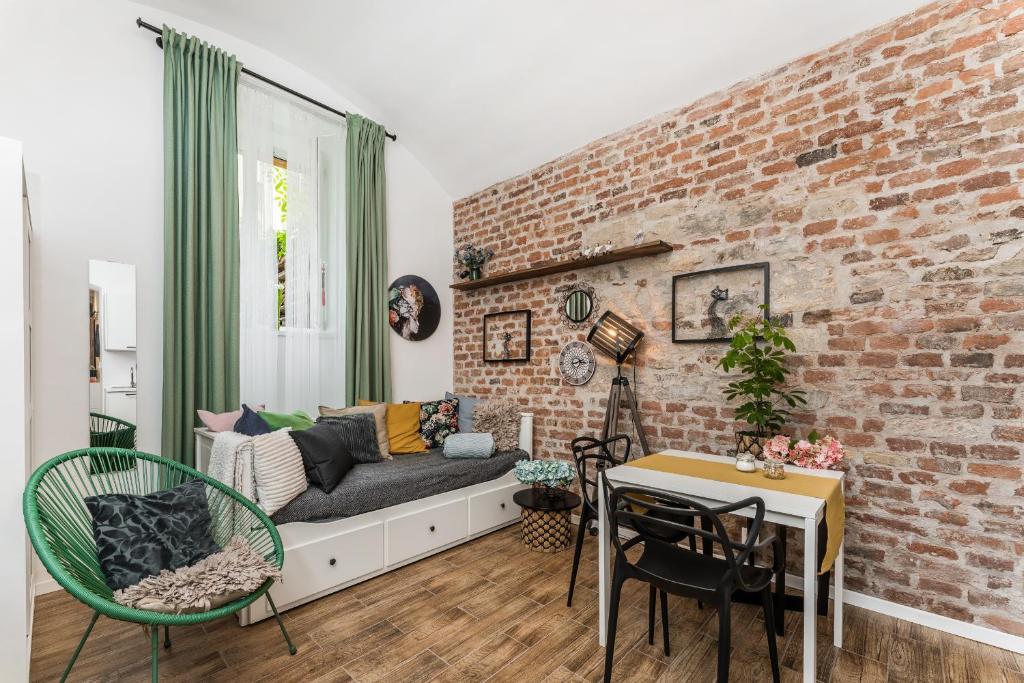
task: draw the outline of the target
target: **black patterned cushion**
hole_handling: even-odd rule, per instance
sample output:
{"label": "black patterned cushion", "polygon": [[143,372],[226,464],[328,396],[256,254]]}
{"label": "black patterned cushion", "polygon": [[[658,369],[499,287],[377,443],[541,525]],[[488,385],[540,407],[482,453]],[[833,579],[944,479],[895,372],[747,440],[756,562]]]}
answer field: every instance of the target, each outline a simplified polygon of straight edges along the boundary
{"label": "black patterned cushion", "polygon": [[385,459],[381,453],[378,439],[375,418],[372,413],[355,413],[350,415],[336,416],[325,416],[317,419],[317,424],[327,425],[330,429],[334,430],[340,440],[342,449],[351,456],[356,464],[364,464],[380,462]]}
{"label": "black patterned cushion", "polygon": [[420,416],[420,434],[429,449],[442,447],[446,437],[459,431],[459,399],[454,397],[449,399],[421,403]]}
{"label": "black patterned cushion", "polygon": [[172,570],[191,565],[221,550],[211,535],[211,519],[204,483],[199,479],[172,488],[146,495],[110,494],[86,497],[84,501],[92,517],[93,533],[100,565],[109,587],[114,591],[137,584],[143,578],[154,575],[165,569]]}

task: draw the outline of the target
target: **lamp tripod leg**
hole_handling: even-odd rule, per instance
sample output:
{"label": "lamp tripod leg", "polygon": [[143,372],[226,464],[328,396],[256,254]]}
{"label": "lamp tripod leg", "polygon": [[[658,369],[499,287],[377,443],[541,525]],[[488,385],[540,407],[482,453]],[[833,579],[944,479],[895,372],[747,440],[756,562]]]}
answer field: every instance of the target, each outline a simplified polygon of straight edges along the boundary
{"label": "lamp tripod leg", "polygon": [[624,388],[628,405],[631,415],[634,427],[644,455],[650,455],[651,451],[641,423],[639,411],[635,396],[629,384],[625,383]]}

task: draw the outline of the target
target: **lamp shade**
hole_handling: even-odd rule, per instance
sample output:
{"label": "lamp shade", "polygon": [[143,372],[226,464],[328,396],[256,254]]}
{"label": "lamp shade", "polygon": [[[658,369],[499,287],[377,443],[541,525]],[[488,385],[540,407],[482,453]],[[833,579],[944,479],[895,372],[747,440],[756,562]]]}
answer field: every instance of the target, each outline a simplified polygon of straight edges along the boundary
{"label": "lamp shade", "polygon": [[614,359],[619,366],[626,361],[644,336],[643,332],[630,324],[622,318],[609,310],[600,317],[588,333],[587,341],[603,353]]}

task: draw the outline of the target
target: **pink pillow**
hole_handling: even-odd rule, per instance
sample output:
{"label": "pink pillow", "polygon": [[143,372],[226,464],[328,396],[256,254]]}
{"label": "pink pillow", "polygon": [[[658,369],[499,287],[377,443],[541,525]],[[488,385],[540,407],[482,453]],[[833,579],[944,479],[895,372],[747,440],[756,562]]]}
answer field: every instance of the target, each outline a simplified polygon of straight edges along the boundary
{"label": "pink pillow", "polygon": [[[202,423],[212,432],[219,432],[232,431],[235,424],[242,414],[242,409],[223,413],[214,413],[203,410],[197,410],[197,414]],[[262,404],[250,407],[256,412],[265,410],[265,405]]]}

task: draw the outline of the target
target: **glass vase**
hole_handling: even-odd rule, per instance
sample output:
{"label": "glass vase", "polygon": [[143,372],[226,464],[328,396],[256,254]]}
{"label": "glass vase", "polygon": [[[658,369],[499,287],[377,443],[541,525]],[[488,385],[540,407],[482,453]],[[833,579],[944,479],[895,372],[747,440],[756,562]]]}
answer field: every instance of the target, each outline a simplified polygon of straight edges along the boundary
{"label": "glass vase", "polygon": [[765,459],[763,466],[763,474],[767,479],[780,480],[785,478],[784,463],[777,460]]}

